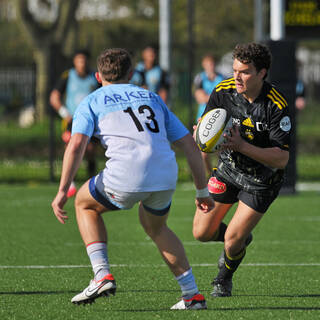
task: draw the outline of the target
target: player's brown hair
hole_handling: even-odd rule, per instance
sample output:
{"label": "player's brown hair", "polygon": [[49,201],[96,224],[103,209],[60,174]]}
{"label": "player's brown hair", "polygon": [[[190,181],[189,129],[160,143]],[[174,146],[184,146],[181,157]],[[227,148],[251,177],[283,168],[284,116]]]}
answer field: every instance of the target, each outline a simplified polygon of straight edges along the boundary
{"label": "player's brown hair", "polygon": [[115,82],[125,80],[128,76],[132,68],[132,63],[131,56],[127,50],[122,48],[111,48],[105,50],[101,53],[97,59],[97,67],[99,72],[105,81],[111,82]]}
{"label": "player's brown hair", "polygon": [[242,63],[247,64],[252,62],[258,72],[264,68],[268,71],[271,65],[272,56],[270,51],[268,47],[264,45],[256,43],[248,43],[246,44],[238,44],[233,51],[233,59],[236,59]]}

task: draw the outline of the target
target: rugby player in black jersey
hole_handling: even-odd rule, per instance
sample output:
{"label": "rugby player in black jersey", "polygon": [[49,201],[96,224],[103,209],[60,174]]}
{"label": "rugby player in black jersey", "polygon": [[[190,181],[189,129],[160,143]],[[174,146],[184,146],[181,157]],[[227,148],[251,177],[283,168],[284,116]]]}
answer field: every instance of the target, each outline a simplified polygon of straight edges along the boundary
{"label": "rugby player in black jersey", "polygon": [[[224,249],[219,259],[218,265],[219,271],[213,282],[213,289],[212,296],[217,297],[231,296],[232,288],[232,277],[245,255],[246,248],[253,238],[251,233],[271,204],[277,197],[283,181],[284,171],[289,159],[289,138],[291,125],[287,101],[277,88],[265,81],[271,62],[271,54],[268,48],[262,44],[251,43],[236,46],[233,52],[233,78],[222,81],[213,91],[207,104],[204,114],[214,108],[224,108],[232,118],[233,127],[225,137],[226,141],[222,147],[217,168],[213,169],[212,175],[208,184],[209,190],[215,202],[215,207],[208,213],[197,210],[194,217],[193,228],[194,237],[201,242],[214,241],[224,241]],[[222,222],[228,211],[237,202],[237,208],[228,225]]]}

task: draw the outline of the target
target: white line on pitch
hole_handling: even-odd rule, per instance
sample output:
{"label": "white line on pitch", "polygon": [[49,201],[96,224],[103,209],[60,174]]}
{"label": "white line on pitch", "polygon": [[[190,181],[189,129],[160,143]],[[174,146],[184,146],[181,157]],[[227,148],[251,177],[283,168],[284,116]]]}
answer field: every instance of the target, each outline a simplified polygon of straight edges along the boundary
{"label": "white line on pitch", "polygon": [[[90,265],[28,265],[24,266],[0,266],[0,269],[60,269],[67,268],[65,269],[72,268],[90,268]],[[264,267],[298,267],[303,266],[307,267],[320,266],[320,263],[245,263],[240,266],[247,267],[257,267],[255,266]],[[166,267],[165,263],[156,265],[152,264],[112,264],[109,266],[114,267],[139,268],[147,268],[162,267]],[[199,264],[192,264],[192,267],[216,267],[216,264],[208,263],[203,263]]]}

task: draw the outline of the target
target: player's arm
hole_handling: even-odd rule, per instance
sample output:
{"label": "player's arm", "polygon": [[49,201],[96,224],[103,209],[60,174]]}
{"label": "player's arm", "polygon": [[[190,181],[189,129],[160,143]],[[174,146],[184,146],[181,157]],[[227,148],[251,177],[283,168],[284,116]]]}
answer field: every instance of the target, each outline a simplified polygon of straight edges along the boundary
{"label": "player's arm", "polygon": [[262,148],[251,144],[244,140],[240,135],[239,128],[236,126],[230,129],[230,135],[226,134],[225,135],[226,142],[222,146],[223,149],[230,149],[234,151],[239,152],[267,166],[274,168],[280,169],[284,169],[288,162],[289,158],[289,152],[276,146],[274,147]]}
{"label": "player's arm", "polygon": [[63,101],[62,97],[64,92],[66,88],[67,80],[68,76],[68,72],[64,72],[58,82],[55,88],[51,91],[49,99],[51,105],[55,110],[61,117],[61,118],[66,119],[69,123],[72,119],[72,118],[65,106],[63,105]]}
{"label": "player's arm", "polygon": [[168,96],[170,85],[169,77],[167,72],[165,70],[161,70],[161,75],[159,87],[158,93],[159,95],[166,104],[168,101]]}
{"label": "player's arm", "polygon": [[71,138],[69,144],[68,144],[64,154],[60,183],[57,195],[56,196],[52,203],[52,207],[57,218],[60,223],[64,224],[67,218],[66,212],[63,208],[67,200],[67,193],[71,183],[73,180],[83,158],[89,138],[88,136],[80,133],[75,133]]}
{"label": "player's arm", "polygon": [[168,97],[168,90],[165,88],[160,88],[158,92],[159,95],[165,103],[167,103]]}
{"label": "player's arm", "polygon": [[214,207],[214,203],[212,199],[209,194],[207,187],[207,182],[204,165],[202,160],[200,151],[194,140],[192,136],[189,133],[182,138],[174,142],[174,145],[183,150],[188,162],[193,178],[197,190],[196,199],[196,204],[198,208],[205,212],[209,211]]}
{"label": "player's arm", "polygon": [[200,74],[199,74],[195,77],[193,85],[194,87],[194,97],[197,103],[200,104],[205,104],[208,102],[209,96],[204,90],[202,84],[202,80]]}

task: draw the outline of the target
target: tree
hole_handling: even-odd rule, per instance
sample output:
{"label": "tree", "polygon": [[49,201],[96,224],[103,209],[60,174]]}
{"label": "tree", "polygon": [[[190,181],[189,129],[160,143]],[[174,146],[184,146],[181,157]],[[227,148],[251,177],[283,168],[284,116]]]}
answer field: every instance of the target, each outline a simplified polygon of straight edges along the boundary
{"label": "tree", "polygon": [[[48,22],[41,22],[37,20],[28,5],[29,1],[21,0],[15,0],[17,19],[22,31],[25,32],[34,49],[34,57],[36,65],[36,112],[39,121],[43,121],[45,117],[49,94],[55,74],[54,74],[59,68],[57,64],[63,58],[63,49],[66,44],[67,37],[71,30],[76,28],[77,22],[75,16],[76,10],[79,4],[79,0],[70,0],[66,1],[60,0],[55,0],[58,7],[58,14],[52,23]],[[39,0],[40,3],[49,9],[53,5],[51,0]]]}

